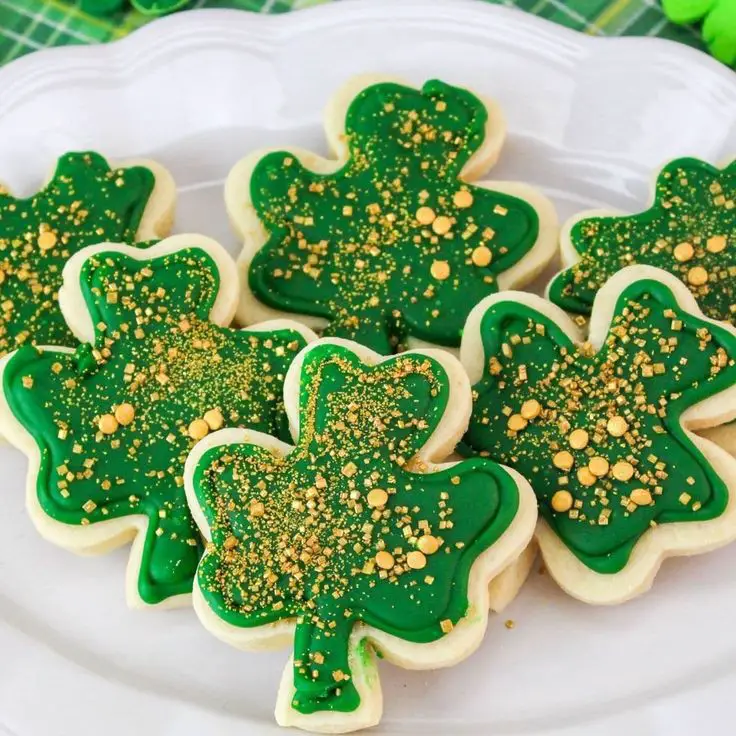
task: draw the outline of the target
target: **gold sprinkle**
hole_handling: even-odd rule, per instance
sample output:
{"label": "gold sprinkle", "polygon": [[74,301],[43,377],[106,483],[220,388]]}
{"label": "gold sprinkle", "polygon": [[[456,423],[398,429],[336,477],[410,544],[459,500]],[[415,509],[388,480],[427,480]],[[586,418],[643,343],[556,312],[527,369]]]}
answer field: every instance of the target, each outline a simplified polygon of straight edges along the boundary
{"label": "gold sprinkle", "polygon": [[652,504],[652,496],[649,490],[642,488],[637,488],[632,491],[629,498],[631,502],[638,506],[644,506]]}
{"label": "gold sprinkle", "polygon": [[44,251],[52,249],[55,245],[57,241],[56,235],[51,231],[45,231],[40,234],[38,238],[37,243],[40,249]]}
{"label": "gold sprinkle", "polygon": [[353,477],[357,472],[357,466],[352,462],[348,462],[341,470],[342,474],[347,477]]}
{"label": "gold sprinkle", "polygon": [[392,554],[384,550],[377,552],[375,558],[375,562],[381,569],[388,570],[394,567],[394,558]]}
{"label": "gold sprinkle", "polygon": [[120,425],[125,426],[129,425],[133,420],[135,416],[135,408],[130,403],[123,403],[116,408],[114,414],[115,418]]}
{"label": "gold sprinkle", "polygon": [[434,554],[439,548],[439,542],[436,537],[429,535],[425,535],[420,538],[417,544],[419,550],[426,555]]}
{"label": "gold sprinkle", "polygon": [[452,223],[449,217],[445,216],[437,216],[432,223],[432,228],[434,232],[438,235],[443,235],[449,232],[452,226]]}
{"label": "gold sprinkle", "polygon": [[372,507],[384,507],[388,500],[388,494],[385,490],[378,488],[374,488],[368,493],[367,498],[368,505]]}
{"label": "gold sprinkle", "polygon": [[568,437],[568,441],[571,447],[578,450],[583,449],[587,446],[589,440],[589,436],[587,431],[583,429],[574,429]]}
{"label": "gold sprinkle", "polygon": [[520,414],[512,414],[509,418],[507,424],[508,428],[513,431],[520,431],[527,427],[528,421]]}
{"label": "gold sprinkle", "polygon": [[207,411],[203,418],[208,426],[209,430],[214,431],[219,430],[224,425],[224,419],[222,414],[219,409],[215,408]]}
{"label": "gold sprinkle", "polygon": [[691,268],[690,268],[687,274],[687,279],[690,284],[694,286],[701,286],[708,282],[709,275],[705,268],[701,266],[696,266]]}
{"label": "gold sprinkle", "polygon": [[673,254],[676,260],[680,262],[685,262],[690,260],[694,255],[694,249],[691,243],[687,242],[682,242],[674,247]]}
{"label": "gold sprinkle", "polygon": [[726,236],[722,235],[716,235],[709,238],[706,245],[707,250],[712,253],[718,253],[724,250],[727,244]]}
{"label": "gold sprinkle", "polygon": [[536,399],[530,399],[523,403],[520,411],[521,415],[524,419],[529,420],[536,418],[541,413],[541,405]]}
{"label": "gold sprinkle", "polygon": [[438,280],[446,280],[450,276],[451,270],[447,261],[435,260],[432,264],[430,270],[432,276]]}
{"label": "gold sprinkle", "polygon": [[451,632],[453,630],[454,626],[450,619],[445,619],[440,622],[441,631],[446,634]]}
{"label": "gold sprinkle", "polygon": [[558,468],[567,471],[573,467],[574,459],[571,453],[565,450],[556,453],[553,458],[553,464]]}
{"label": "gold sprinkle", "polygon": [[255,517],[260,517],[264,516],[265,512],[265,506],[263,502],[257,501],[252,501],[249,506],[249,512],[250,516]]}
{"label": "gold sprinkle", "polygon": [[477,246],[472,252],[471,257],[473,264],[479,267],[484,267],[489,265],[492,260],[492,252],[487,246]]}
{"label": "gold sprinkle", "polygon": [[196,441],[199,441],[209,434],[209,427],[207,423],[204,419],[196,419],[191,422],[188,428],[188,435]]}
{"label": "gold sprinkle", "polygon": [[472,194],[467,190],[460,190],[454,194],[453,201],[455,205],[459,208],[467,208],[472,206],[474,200]]}
{"label": "gold sprinkle", "polygon": [[589,462],[588,467],[591,473],[597,477],[603,477],[608,473],[609,467],[609,463],[606,458],[599,456],[594,456]]}
{"label": "gold sprinkle", "polygon": [[568,490],[558,490],[553,495],[551,499],[551,504],[554,511],[560,513],[568,512],[573,506],[573,496]]}
{"label": "gold sprinkle", "polygon": [[422,552],[417,550],[413,550],[407,554],[407,565],[412,569],[417,569],[415,570],[423,569],[426,565],[427,560],[425,556]]}
{"label": "gold sprinkle", "polygon": [[595,475],[590,471],[588,467],[583,467],[578,469],[577,474],[578,481],[584,486],[588,487],[594,485],[597,480]]}
{"label": "gold sprinkle", "polygon": [[625,461],[617,461],[612,468],[613,477],[617,480],[624,482],[630,480],[634,473],[634,467],[629,463]]}
{"label": "gold sprinkle", "polygon": [[430,207],[424,206],[418,209],[416,213],[416,218],[419,223],[423,225],[429,225],[434,221],[436,216],[434,211]]}
{"label": "gold sprinkle", "polygon": [[685,492],[682,492],[678,498],[679,502],[684,505],[688,504],[692,498],[692,497],[689,493]]}
{"label": "gold sprinkle", "polygon": [[85,512],[89,514],[93,512],[97,507],[97,505],[94,501],[90,499],[84,503],[82,507]]}
{"label": "gold sprinkle", "polygon": [[610,435],[614,437],[622,437],[628,430],[628,424],[624,418],[620,416],[614,416],[609,419],[607,423],[607,430]]}
{"label": "gold sprinkle", "polygon": [[118,420],[111,414],[106,414],[101,416],[98,422],[98,427],[100,432],[106,435],[110,435],[116,432],[119,426]]}

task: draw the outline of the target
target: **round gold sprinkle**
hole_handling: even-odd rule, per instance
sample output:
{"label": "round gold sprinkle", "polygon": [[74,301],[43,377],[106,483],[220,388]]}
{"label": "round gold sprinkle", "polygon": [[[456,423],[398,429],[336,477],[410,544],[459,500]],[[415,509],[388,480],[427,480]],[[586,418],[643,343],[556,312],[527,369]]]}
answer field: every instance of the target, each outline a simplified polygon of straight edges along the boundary
{"label": "round gold sprinkle", "polygon": [[416,213],[416,218],[420,224],[425,225],[429,225],[434,221],[436,216],[434,211],[429,207],[423,206],[418,209]]}
{"label": "round gold sprinkle", "polygon": [[690,284],[694,286],[701,286],[707,283],[709,277],[706,269],[701,266],[695,266],[690,268],[687,274],[687,279]]}
{"label": "round gold sprinkle", "polygon": [[680,262],[685,262],[690,260],[694,255],[694,249],[691,243],[687,242],[681,242],[674,247],[673,254],[676,260]]}
{"label": "round gold sprinkle", "polygon": [[377,552],[375,557],[375,561],[378,566],[379,567],[386,570],[393,568],[394,564],[394,559],[391,553],[384,550]]}
{"label": "round gold sprinkle", "polygon": [[568,437],[568,442],[573,449],[583,449],[587,446],[589,438],[587,430],[582,429],[574,429]]}
{"label": "round gold sprinkle", "polygon": [[375,508],[385,506],[388,500],[388,494],[385,490],[378,488],[374,488],[368,493],[367,498],[368,505]]}
{"label": "round gold sprinkle", "polygon": [[578,469],[577,474],[578,481],[584,486],[588,487],[594,485],[596,481],[596,476],[592,473],[588,467],[582,467]]}
{"label": "round gold sprinkle", "polygon": [[708,239],[706,246],[707,250],[712,253],[718,253],[724,250],[727,244],[726,236],[722,235],[714,235]]}
{"label": "round gold sprinkle", "polygon": [[607,421],[607,430],[610,435],[616,437],[622,437],[628,430],[628,424],[624,418],[620,416],[614,416]]}
{"label": "round gold sprinkle", "polygon": [[523,403],[520,411],[521,415],[524,419],[529,420],[536,418],[541,413],[541,405],[536,399],[530,399]]}
{"label": "round gold sprinkle", "polygon": [[211,409],[205,413],[203,418],[211,431],[215,431],[223,427],[224,421],[222,414],[219,409]]}
{"label": "round gold sprinkle", "polygon": [[634,473],[634,467],[626,461],[619,461],[614,464],[612,471],[613,477],[617,480],[624,482],[630,480]]}
{"label": "round gold sprinkle", "polygon": [[417,545],[419,550],[426,555],[434,554],[439,548],[439,540],[435,537],[430,535],[426,535],[419,538]]}
{"label": "round gold sprinkle", "polygon": [[571,453],[565,450],[557,452],[553,458],[553,464],[558,468],[567,471],[573,467],[574,459]]}
{"label": "round gold sprinkle", "polygon": [[125,426],[129,425],[133,420],[135,416],[135,409],[130,403],[123,403],[115,409],[114,417],[120,425]]}
{"label": "round gold sprinkle", "polygon": [[432,264],[430,270],[432,276],[438,280],[446,280],[450,275],[450,267],[447,261],[435,260]]}
{"label": "round gold sprinkle", "polygon": [[652,500],[652,496],[649,490],[642,488],[636,488],[630,495],[630,501],[639,506],[643,506],[651,504]]}
{"label": "round gold sprinkle", "polygon": [[435,218],[432,224],[432,228],[434,232],[438,235],[443,235],[450,231],[452,223],[449,217],[445,216],[439,216]]}
{"label": "round gold sprinkle", "polygon": [[105,414],[100,417],[98,424],[99,431],[106,435],[110,435],[116,432],[119,427],[118,420],[111,414]]}
{"label": "round gold sprinkle", "polygon": [[553,495],[551,499],[551,504],[554,511],[560,513],[568,512],[573,506],[573,496],[568,490],[558,490]]}
{"label": "round gold sprinkle", "polygon": [[471,258],[473,264],[479,267],[484,267],[490,265],[492,258],[492,252],[487,246],[478,246],[472,251]]}
{"label": "round gold sprinkle", "polygon": [[593,475],[597,477],[603,477],[608,473],[609,467],[609,463],[606,458],[599,456],[595,456],[589,461],[588,468]]}
{"label": "round gold sprinkle", "polygon": [[39,236],[37,242],[40,249],[44,251],[53,248],[57,242],[57,238],[55,234],[51,231],[43,231]]}
{"label": "round gold sprinkle", "polygon": [[198,441],[204,438],[209,432],[209,427],[207,423],[204,419],[196,419],[191,422],[188,428],[188,433],[191,438]]}
{"label": "round gold sprinkle", "polygon": [[407,565],[412,569],[421,569],[425,567],[427,561],[425,556],[422,552],[417,550],[413,550],[407,554]]}
{"label": "round gold sprinkle", "polygon": [[509,430],[516,431],[520,431],[524,429],[528,423],[526,419],[520,414],[514,414],[509,417],[507,425]]}
{"label": "round gold sprinkle", "polygon": [[453,201],[455,205],[459,208],[467,208],[472,206],[474,200],[472,194],[467,190],[460,190],[454,194]]}

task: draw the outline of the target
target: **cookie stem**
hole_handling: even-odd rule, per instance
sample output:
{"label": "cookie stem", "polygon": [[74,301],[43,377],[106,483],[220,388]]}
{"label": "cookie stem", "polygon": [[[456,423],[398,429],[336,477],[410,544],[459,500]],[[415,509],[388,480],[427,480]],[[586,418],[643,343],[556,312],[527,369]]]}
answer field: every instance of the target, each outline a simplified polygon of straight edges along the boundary
{"label": "cookie stem", "polygon": [[292,707],[301,713],[306,714],[322,711],[354,711],[360,705],[360,698],[352,679],[348,660],[349,642],[354,620],[347,615],[342,615],[325,622],[316,617],[303,617],[298,620],[294,642],[294,665],[293,672],[295,693],[292,702]]}

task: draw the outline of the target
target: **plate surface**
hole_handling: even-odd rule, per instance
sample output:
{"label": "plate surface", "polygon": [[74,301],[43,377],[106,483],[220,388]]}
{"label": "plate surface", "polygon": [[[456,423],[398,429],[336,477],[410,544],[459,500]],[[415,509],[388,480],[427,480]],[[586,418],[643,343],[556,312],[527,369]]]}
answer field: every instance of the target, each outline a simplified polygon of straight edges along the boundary
{"label": "plate surface", "polygon": [[[227,171],[244,153],[257,146],[296,144],[324,151],[319,112],[333,90],[349,75],[369,71],[401,75],[416,83],[435,76],[499,99],[506,111],[511,134],[493,177],[524,180],[543,188],[566,217],[583,208],[607,205],[632,210],[646,204],[651,172],[668,158],[690,153],[716,162],[736,154],[736,75],[700,53],[667,42],[643,39],[592,39],[513,11],[465,0],[352,0],[276,18],[228,11],[194,11],[159,20],[119,43],[97,47],[54,49],[23,58],[0,71],[0,176],[20,194],[37,189],[58,154],[91,147],[113,158],[147,155],[169,166],[179,185],[177,232],[198,231],[217,237],[236,254],[238,246],[228,228],[220,189]],[[731,732],[733,694],[736,682],[736,546],[705,557],[666,562],[652,593],[620,608],[592,609],[565,597],[545,575],[535,575],[506,614],[492,617],[485,643],[473,657],[450,671],[410,673],[382,664],[386,708],[380,734],[618,736],[622,733],[676,736]],[[23,511],[25,460],[7,446],[0,448],[3,504],[0,526],[0,734],[38,736],[208,733],[220,736],[277,733],[271,712],[286,653],[240,654],[207,635],[190,610],[133,613],[124,607],[123,582],[127,549],[102,558],[76,558],[38,538]],[[506,617],[516,621],[513,631],[503,626]]]}

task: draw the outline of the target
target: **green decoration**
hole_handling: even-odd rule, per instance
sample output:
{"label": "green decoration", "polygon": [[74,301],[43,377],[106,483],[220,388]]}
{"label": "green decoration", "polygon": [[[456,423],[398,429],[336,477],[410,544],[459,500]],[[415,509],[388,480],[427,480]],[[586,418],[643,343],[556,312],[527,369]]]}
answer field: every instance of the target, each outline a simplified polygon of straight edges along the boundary
{"label": "green decoration", "polygon": [[711,53],[718,59],[728,65],[732,66],[736,65],[736,0],[663,0],[663,7],[668,18],[673,22],[679,24],[691,24],[702,20],[702,35]]}

